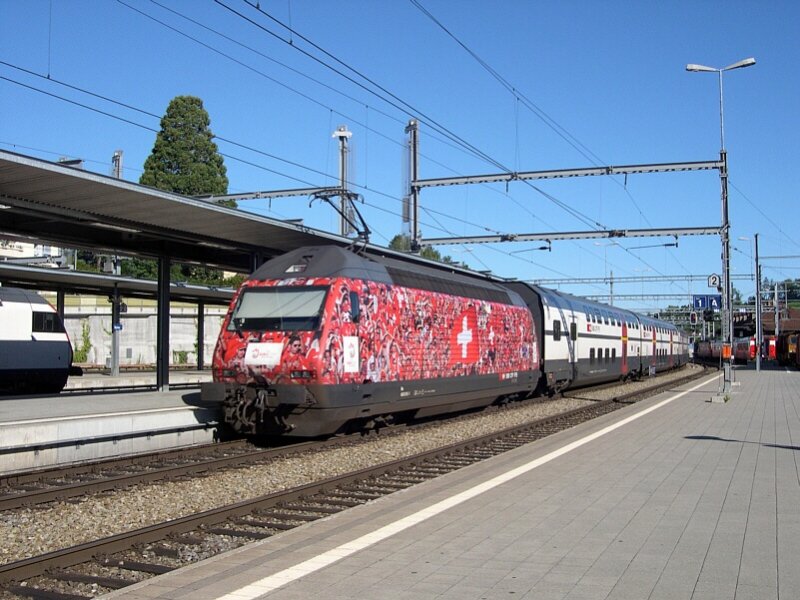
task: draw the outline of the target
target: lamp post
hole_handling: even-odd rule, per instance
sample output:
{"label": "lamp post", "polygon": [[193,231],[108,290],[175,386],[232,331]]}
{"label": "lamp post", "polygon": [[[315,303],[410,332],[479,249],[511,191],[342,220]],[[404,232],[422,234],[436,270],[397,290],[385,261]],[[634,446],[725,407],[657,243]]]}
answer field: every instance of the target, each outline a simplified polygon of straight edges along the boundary
{"label": "lamp post", "polygon": [[686,64],[686,70],[692,72],[713,72],[718,74],[720,107],[720,157],[722,165],[720,169],[722,212],[722,223],[721,230],[723,274],[723,299],[722,313],[723,341],[728,347],[729,356],[724,365],[723,392],[729,392],[731,381],[731,367],[733,340],[733,329],[731,303],[732,291],[730,277],[730,227],[728,215],[728,208],[727,155],[724,143],[724,118],[723,95],[723,72],[754,65],[756,61],[752,57],[737,62],[722,68],[715,68],[697,64]]}

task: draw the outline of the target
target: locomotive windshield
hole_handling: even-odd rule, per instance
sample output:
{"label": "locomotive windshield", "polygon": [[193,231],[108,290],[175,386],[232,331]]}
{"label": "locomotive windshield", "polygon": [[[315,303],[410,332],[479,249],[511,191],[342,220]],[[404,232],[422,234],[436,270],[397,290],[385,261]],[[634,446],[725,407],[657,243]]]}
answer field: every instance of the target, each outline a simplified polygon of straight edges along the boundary
{"label": "locomotive windshield", "polygon": [[241,295],[228,324],[228,330],[271,331],[318,330],[328,287],[267,287],[246,289]]}

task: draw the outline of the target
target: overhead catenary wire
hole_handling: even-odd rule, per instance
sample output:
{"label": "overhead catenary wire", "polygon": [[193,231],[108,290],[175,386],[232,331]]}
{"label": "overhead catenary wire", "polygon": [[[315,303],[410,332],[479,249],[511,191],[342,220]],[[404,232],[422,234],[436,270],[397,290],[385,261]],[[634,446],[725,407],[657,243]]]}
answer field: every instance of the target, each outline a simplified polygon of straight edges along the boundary
{"label": "overhead catenary wire", "polygon": [[[250,66],[245,64],[240,61],[197,39],[143,12],[131,6],[122,0],[116,0],[121,4],[154,21],[183,36],[188,38],[213,51],[222,55],[239,64],[244,66],[250,70],[260,74],[272,81],[276,82],[286,88],[296,92],[303,97],[321,105],[321,103],[307,95],[295,90],[257,70]],[[606,228],[601,224],[594,222],[588,217],[575,209],[571,208],[567,204],[560,201],[551,194],[544,193],[541,189],[527,182],[526,183],[532,188],[552,202],[582,222],[596,229],[601,229]],[[155,0],[149,0],[154,4],[162,7],[172,13],[219,35],[225,39],[232,41],[238,45],[247,49],[255,53],[291,70],[292,72],[299,73],[296,69],[291,68],[280,62],[268,57],[262,53],[234,40],[228,36],[206,26],[193,19],[164,6]],[[533,212],[526,206],[512,197],[509,198],[522,209],[535,217]],[[249,22],[253,23],[253,21],[244,16],[223,4],[219,2],[217,3],[224,6],[233,12],[238,16],[244,18]],[[317,80],[304,75],[304,77],[324,86],[328,89],[333,89],[326,84],[322,83]],[[283,42],[287,41],[266,29],[266,31]],[[356,100],[347,94],[341,94],[351,100]],[[506,170],[500,163],[494,163]],[[384,111],[380,113],[389,116]],[[387,138],[389,137],[379,133],[383,137]],[[352,119],[357,123],[360,124],[358,120]],[[326,52],[327,55],[332,56],[331,54]],[[333,58],[343,64],[340,60]],[[361,125],[363,126],[368,129],[366,125]],[[289,27],[288,26],[281,24],[285,27]]]}
{"label": "overhead catenary wire", "polygon": [[[242,1],[296,37],[302,40],[369,84],[361,83],[346,73],[293,43],[219,0],[213,0],[218,4],[268,34],[342,77],[399,110],[423,123],[473,152],[477,156],[507,173],[513,172],[509,168],[477,148],[429,116],[423,111],[405,101],[355,68],[326,50],[261,8],[259,4],[248,0]],[[594,229],[604,229],[605,227],[579,211],[571,207],[566,211],[573,216],[581,215],[580,220],[585,223],[595,222]],[[527,182],[525,183],[541,194],[541,189]],[[552,202],[554,197],[549,194],[544,196]],[[520,207],[529,212],[530,210],[514,200]],[[567,204],[556,202],[561,208],[565,208]],[[382,94],[371,89],[369,85],[376,87]]]}
{"label": "overhead catenary wire", "polygon": [[[520,102],[563,139],[589,161],[597,166],[602,159],[525,95],[519,88],[511,83],[467,45],[417,0],[408,0],[415,7],[433,22],[463,49],[504,88],[513,95],[516,107]],[[626,184],[620,184],[624,191],[645,222],[652,226],[632,195]],[[596,221],[594,225],[575,213],[571,214],[591,227],[597,226],[606,228]],[[688,273],[688,269],[675,258],[679,266]],[[568,206],[562,206],[567,212],[572,211]],[[543,190],[535,189],[544,195]],[[557,201],[552,197],[550,201]],[[617,183],[616,178],[611,179]]]}

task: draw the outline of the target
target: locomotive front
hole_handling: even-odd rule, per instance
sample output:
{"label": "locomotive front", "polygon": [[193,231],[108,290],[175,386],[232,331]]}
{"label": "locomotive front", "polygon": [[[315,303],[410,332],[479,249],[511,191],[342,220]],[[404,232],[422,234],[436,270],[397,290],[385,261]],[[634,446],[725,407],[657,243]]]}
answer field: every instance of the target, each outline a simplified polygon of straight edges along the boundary
{"label": "locomotive front", "polygon": [[313,437],[349,430],[368,430],[402,420],[486,405],[496,400],[529,394],[539,382],[539,355],[531,314],[517,294],[477,280],[463,280],[389,262],[384,258],[367,258],[337,246],[301,248],[264,263],[240,288],[223,323],[213,358],[213,383],[203,384],[203,400],[221,402],[225,423],[244,435],[283,435]]}
{"label": "locomotive front", "polygon": [[[295,427],[287,421],[291,412],[317,406],[321,387],[330,380],[329,355],[320,351],[326,303],[331,291],[332,279],[291,279],[285,280],[248,281],[240,290],[223,324],[214,354],[212,371],[215,384],[207,384],[203,391],[205,397],[222,395],[225,422],[242,434],[282,434],[290,432]],[[347,324],[352,324],[355,318],[347,306]]]}

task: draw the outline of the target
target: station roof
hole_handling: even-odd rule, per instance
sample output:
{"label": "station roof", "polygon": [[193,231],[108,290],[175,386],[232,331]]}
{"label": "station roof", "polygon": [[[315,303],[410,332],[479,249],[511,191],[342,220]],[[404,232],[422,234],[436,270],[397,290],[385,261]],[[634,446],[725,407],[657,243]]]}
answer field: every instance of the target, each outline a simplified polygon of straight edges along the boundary
{"label": "station roof", "polygon": [[[302,246],[336,245],[351,246],[354,240],[291,222],[282,221],[222,206],[206,200],[179,195],[84,170],[76,167],[0,150],[0,237],[69,248],[87,249],[100,254],[116,254],[147,257],[168,256],[172,262],[191,263],[248,274],[269,259]],[[439,270],[475,277],[488,278],[470,270],[366,243],[364,250],[367,254],[378,255]],[[56,289],[91,289],[95,284],[101,287],[101,280],[79,282],[72,272],[76,287],[70,288],[66,278]],[[13,273],[15,282],[24,283],[25,271],[0,270],[0,281],[13,282],[7,277]],[[30,272],[31,277],[54,278],[39,269]],[[29,287],[38,281],[33,278],[27,281]],[[176,297],[174,285],[170,295]]]}
{"label": "station roof", "polygon": [[[157,296],[157,282],[114,275],[108,275],[53,268],[23,266],[0,262],[0,279],[4,286],[26,288],[40,290],[63,291],[67,293],[87,294],[103,296],[111,295],[116,288],[125,297],[153,298]],[[203,302],[209,305],[228,306],[235,290],[230,289],[170,282],[170,298],[175,301],[192,303]]]}
{"label": "station roof", "polygon": [[0,234],[37,243],[44,241],[71,248],[85,248],[93,251],[155,257],[165,255],[178,262],[192,262],[229,270],[250,273],[254,268],[254,257],[264,260],[297,247],[322,243],[348,245],[352,240],[300,225],[267,218],[205,201],[166,192],[73,167],[0,150]]}

